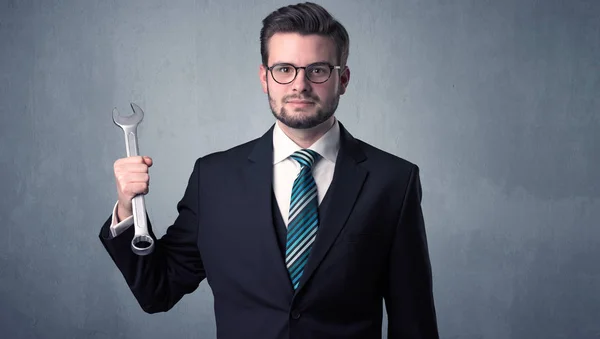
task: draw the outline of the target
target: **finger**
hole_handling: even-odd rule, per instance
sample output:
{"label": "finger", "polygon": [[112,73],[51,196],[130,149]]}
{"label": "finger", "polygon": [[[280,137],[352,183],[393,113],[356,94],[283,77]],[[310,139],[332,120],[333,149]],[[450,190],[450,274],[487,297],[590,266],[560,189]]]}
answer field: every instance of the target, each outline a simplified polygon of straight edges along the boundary
{"label": "finger", "polygon": [[143,157],[138,155],[139,156],[133,156],[121,158],[116,161],[120,163],[121,164],[129,164],[133,163],[144,164],[144,160]]}
{"label": "finger", "polygon": [[121,190],[124,196],[125,195],[128,199],[132,198],[136,195],[141,194],[147,194],[149,190],[149,186],[145,183],[131,183],[131,182],[121,186]]}
{"label": "finger", "polygon": [[124,184],[131,183],[148,183],[149,181],[149,175],[146,173],[129,173],[122,176],[120,181]]}
{"label": "finger", "polygon": [[138,157],[137,161],[135,157],[129,157],[127,158],[121,158],[115,161],[113,165],[113,168],[115,172],[132,164],[136,164],[145,165],[142,159],[142,157]]}
{"label": "finger", "polygon": [[118,165],[115,169],[117,172],[122,173],[147,173],[148,171],[148,166],[145,164],[133,163],[129,163],[131,164],[126,164]]}

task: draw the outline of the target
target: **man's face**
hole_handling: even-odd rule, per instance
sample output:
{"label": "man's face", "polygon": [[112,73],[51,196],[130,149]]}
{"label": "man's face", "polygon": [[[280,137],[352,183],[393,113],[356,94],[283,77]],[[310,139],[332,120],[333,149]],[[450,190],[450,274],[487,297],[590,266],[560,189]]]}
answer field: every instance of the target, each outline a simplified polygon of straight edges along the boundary
{"label": "man's face", "polygon": [[[262,64],[259,71],[263,90],[268,96],[271,109],[275,117],[288,127],[298,129],[306,129],[314,127],[326,121],[333,116],[338,104],[340,95],[344,94],[349,78],[349,69],[332,70],[330,78],[326,82],[317,84],[308,80],[304,69],[299,69],[295,79],[290,84],[280,84],[273,79],[271,72]],[[303,36],[295,33],[275,33],[268,42],[268,67],[282,63],[290,64],[297,67],[307,66],[311,64],[324,62],[334,66],[339,65],[335,43],[331,39],[316,35]],[[293,72],[293,68],[285,70]]]}

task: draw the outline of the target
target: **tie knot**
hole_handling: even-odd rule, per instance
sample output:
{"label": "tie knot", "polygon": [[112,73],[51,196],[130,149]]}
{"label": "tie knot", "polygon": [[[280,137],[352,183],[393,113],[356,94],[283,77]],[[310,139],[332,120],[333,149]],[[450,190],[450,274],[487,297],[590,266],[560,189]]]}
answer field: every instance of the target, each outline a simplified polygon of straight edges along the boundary
{"label": "tie knot", "polygon": [[311,168],[315,162],[319,159],[320,155],[316,152],[312,150],[308,149],[303,149],[292,153],[291,158],[297,161],[301,166]]}

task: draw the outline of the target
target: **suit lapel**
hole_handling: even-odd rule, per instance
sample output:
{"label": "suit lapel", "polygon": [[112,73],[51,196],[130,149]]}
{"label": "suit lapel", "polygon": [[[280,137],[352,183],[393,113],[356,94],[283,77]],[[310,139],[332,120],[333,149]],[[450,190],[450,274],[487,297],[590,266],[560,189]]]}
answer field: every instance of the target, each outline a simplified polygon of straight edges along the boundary
{"label": "suit lapel", "polygon": [[282,282],[282,285],[288,285],[290,294],[294,291],[285,265],[285,261],[279,248],[278,241],[273,222],[272,205],[272,186],[273,164],[273,153],[272,138],[273,126],[257,142],[249,156],[247,165],[244,171],[244,182],[246,186],[245,194],[248,205],[247,210],[250,214],[245,217],[255,229],[254,233],[257,241],[259,241],[263,244],[262,248],[265,264],[272,269],[272,277]]}
{"label": "suit lapel", "polygon": [[334,173],[333,180],[327,194],[332,194],[330,204],[328,208],[329,212],[322,216],[319,225],[319,229],[308,260],[301,278],[297,291],[301,290],[307,281],[312,275],[324,258],[343,227],[351,212],[368,173],[364,168],[357,165],[366,159],[358,143],[345,129],[342,124],[338,122],[340,126],[340,150],[336,162]]}

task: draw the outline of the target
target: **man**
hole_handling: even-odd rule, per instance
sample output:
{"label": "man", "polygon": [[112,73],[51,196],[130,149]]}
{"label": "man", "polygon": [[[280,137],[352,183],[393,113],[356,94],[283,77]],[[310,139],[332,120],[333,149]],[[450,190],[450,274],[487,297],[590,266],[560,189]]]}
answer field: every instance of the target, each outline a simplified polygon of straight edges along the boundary
{"label": "man", "polygon": [[113,214],[102,227],[100,239],[123,275],[142,308],[149,313],[168,311],[186,294],[193,292],[205,277],[214,294],[218,338],[381,338],[383,300],[388,311],[388,338],[438,338],[429,256],[420,202],[421,190],[418,166],[377,149],[353,137],[334,116],[340,95],[344,94],[351,77],[347,65],[349,39],[346,30],[321,7],[310,2],[281,8],[264,19],[261,34],[262,63],[259,74],[263,90],[267,95],[276,123],[261,137],[228,150],[204,156],[196,161],[183,197],[178,204],[178,216],[149,256],[137,256],[129,249],[133,233],[131,200],[135,195],[148,193],[148,168],[153,162],[148,156],[119,159],[114,164],[118,198]]}

